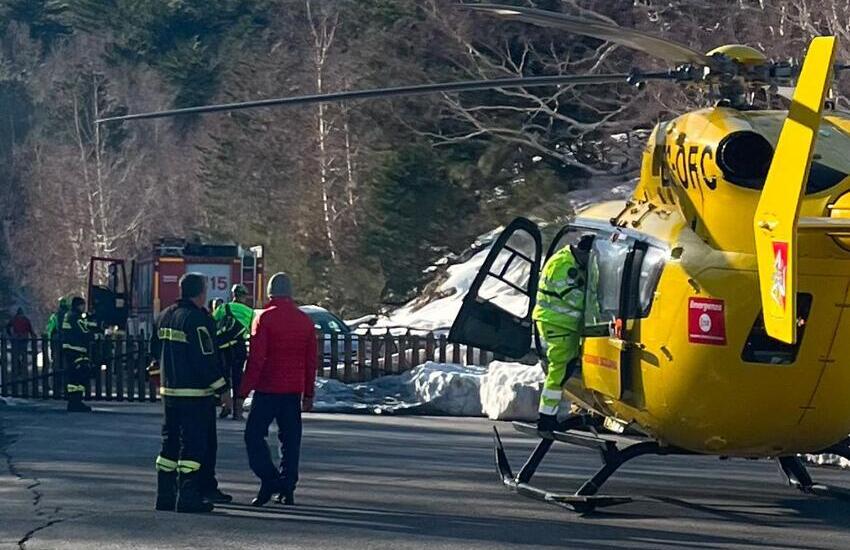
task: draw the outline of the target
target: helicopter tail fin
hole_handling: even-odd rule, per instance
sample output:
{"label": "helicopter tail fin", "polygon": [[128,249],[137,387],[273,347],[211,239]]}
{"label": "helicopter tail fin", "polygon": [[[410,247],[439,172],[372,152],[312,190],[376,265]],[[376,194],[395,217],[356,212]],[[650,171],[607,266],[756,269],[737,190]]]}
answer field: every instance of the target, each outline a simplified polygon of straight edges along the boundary
{"label": "helicopter tail fin", "polygon": [[787,343],[796,343],[797,333],[796,289],[797,285],[797,234],[801,202],[808,177],[822,117],[826,95],[831,85],[836,42],[835,37],[817,37],[812,41],[805,59],[789,112],[779,137],[773,159],[754,219],[754,225],[761,297],[766,330],[769,336]]}

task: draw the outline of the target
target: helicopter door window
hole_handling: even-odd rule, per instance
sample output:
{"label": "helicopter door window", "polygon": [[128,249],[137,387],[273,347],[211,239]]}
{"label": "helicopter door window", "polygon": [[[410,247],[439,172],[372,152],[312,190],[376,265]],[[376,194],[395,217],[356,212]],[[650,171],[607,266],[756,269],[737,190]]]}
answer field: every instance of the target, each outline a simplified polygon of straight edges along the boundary
{"label": "helicopter door window", "polygon": [[500,252],[489,271],[490,276],[485,279],[478,293],[478,300],[489,302],[518,318],[525,318],[529,312],[530,298],[526,292],[527,288],[536,245],[534,238],[530,234],[523,232],[516,232],[510,238]]}
{"label": "helicopter door window", "polygon": [[632,242],[627,239],[620,239],[612,242],[609,238],[601,237],[595,239],[588,263],[588,279],[585,310],[585,334],[592,336],[608,334],[609,326],[617,319],[620,309],[620,297],[622,286],[622,279],[625,269],[625,265],[632,247]]}

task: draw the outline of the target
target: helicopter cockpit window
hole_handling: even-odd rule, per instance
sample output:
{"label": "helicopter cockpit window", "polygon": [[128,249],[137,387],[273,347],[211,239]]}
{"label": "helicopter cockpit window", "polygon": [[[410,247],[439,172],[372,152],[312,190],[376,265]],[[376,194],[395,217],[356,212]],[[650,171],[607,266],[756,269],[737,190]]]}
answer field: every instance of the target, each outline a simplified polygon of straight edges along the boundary
{"label": "helicopter cockpit window", "polygon": [[655,294],[656,289],[665,265],[665,260],[668,254],[665,250],[650,245],[645,252],[641,266],[638,292],[640,317],[645,317],[649,314]]}
{"label": "helicopter cockpit window", "polygon": [[613,242],[607,238],[597,238],[594,242],[588,264],[587,288],[585,310],[585,329],[595,334],[595,329],[603,328],[607,331],[608,325],[618,317],[623,274],[631,246],[630,241],[624,239]]}

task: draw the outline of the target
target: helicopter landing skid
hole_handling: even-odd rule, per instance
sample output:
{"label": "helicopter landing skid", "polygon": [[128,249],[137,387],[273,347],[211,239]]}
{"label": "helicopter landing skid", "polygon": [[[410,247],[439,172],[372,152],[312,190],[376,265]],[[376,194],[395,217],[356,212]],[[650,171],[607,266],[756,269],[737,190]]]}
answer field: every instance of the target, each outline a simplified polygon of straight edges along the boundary
{"label": "helicopter landing skid", "polygon": [[[573,428],[590,425],[586,417],[579,415],[567,419],[556,432],[541,432],[532,424],[516,422],[513,428],[522,433],[541,439],[518,474],[514,476],[498,431],[494,426],[495,453],[497,469],[503,482],[507,487],[521,495],[565,508],[581,514],[589,513],[596,509],[631,502],[633,498],[625,496],[605,496],[596,495],[605,482],[626,462],[644,455],[693,454],[684,450],[660,445],[657,441],[625,438],[580,431]],[[546,455],[556,441],[596,449],[601,453],[603,466],[573,494],[552,493],[531,485],[530,482]]]}
{"label": "helicopter landing skid", "polygon": [[[803,493],[846,501],[850,501],[850,490],[838,487],[830,486],[814,482],[802,460],[798,456],[777,457],[777,462],[781,473],[788,485],[799,490]],[[850,459],[850,446],[846,440],[818,454],[835,454]]]}

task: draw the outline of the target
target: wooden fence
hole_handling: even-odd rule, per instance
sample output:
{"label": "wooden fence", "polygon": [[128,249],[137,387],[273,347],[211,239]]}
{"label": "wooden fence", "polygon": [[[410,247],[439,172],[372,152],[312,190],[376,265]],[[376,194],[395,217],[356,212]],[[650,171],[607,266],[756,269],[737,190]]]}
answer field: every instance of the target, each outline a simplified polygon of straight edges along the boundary
{"label": "wooden fence", "polygon": [[[347,383],[368,381],[382,376],[403,373],[427,361],[472,365],[487,365],[494,355],[474,348],[448,343],[445,335],[425,334],[345,334],[325,335],[318,333],[318,376],[336,379]],[[92,360],[92,376],[86,391],[86,400],[123,401],[155,401],[157,397],[156,387],[147,380],[146,368],[150,361],[148,340],[140,337],[100,338],[93,343],[90,352]],[[0,396],[47,399],[64,399],[64,381],[60,342],[43,339],[13,341],[3,336],[0,340]]]}

